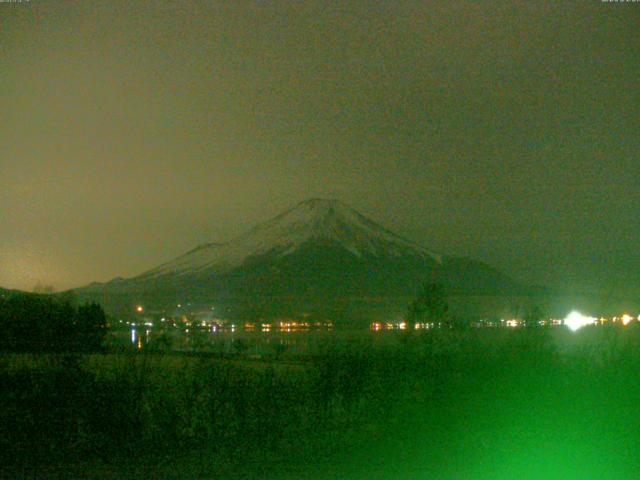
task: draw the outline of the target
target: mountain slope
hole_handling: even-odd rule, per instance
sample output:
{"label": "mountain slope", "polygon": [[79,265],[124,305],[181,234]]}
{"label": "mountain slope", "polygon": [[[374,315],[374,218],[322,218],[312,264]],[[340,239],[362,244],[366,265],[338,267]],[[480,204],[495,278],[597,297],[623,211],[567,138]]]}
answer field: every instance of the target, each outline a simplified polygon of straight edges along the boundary
{"label": "mountain slope", "polygon": [[231,311],[251,315],[290,315],[311,310],[334,316],[346,305],[365,310],[364,304],[383,304],[412,296],[420,283],[430,280],[444,283],[453,294],[507,294],[522,291],[522,287],[506,276],[485,264],[469,259],[439,255],[382,227],[344,204],[334,200],[312,199],[301,203],[229,242],[205,244],[175,259],[130,279],[119,279],[103,284],[93,284],[77,291],[81,297],[124,304],[140,302],[164,307],[187,301],[195,305],[224,305]]}
{"label": "mountain slope", "polygon": [[363,216],[343,203],[331,200],[312,199],[301,203],[269,221],[255,227],[245,234],[227,243],[221,244],[205,244],[170,262],[164,264],[140,276],[144,278],[175,274],[189,274],[198,272],[209,271],[222,274],[240,266],[249,258],[267,255],[282,257],[293,253],[311,241],[317,241],[338,244],[358,258],[390,256],[394,257],[411,256],[441,261],[440,257],[419,245],[397,235]]}

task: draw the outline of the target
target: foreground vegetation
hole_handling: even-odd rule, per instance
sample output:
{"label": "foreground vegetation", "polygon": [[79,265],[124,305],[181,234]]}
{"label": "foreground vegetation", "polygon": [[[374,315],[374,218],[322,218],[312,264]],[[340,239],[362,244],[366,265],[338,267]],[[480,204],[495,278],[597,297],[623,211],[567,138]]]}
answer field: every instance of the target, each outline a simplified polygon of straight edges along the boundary
{"label": "foreground vegetation", "polygon": [[276,361],[227,360],[202,356],[143,354],[4,354],[0,359],[0,461],[3,477],[64,477],[145,478],[151,476],[189,478],[563,478],[632,478],[640,469],[640,410],[640,330],[619,328],[587,328],[574,335],[564,329],[444,331],[397,337],[396,343],[382,347],[357,339],[340,345],[328,343],[319,356]]}

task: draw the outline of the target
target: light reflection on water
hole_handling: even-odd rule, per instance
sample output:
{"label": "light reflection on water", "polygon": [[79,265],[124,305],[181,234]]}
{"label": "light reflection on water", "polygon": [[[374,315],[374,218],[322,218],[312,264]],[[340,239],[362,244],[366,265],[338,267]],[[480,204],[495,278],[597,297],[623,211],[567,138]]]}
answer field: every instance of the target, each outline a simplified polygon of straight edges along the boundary
{"label": "light reflection on water", "polygon": [[292,329],[264,330],[260,329],[250,330],[231,328],[227,330],[196,330],[192,329],[179,331],[145,329],[144,336],[133,327],[129,335],[124,332],[112,332],[112,342],[114,346],[125,347],[129,345],[139,349],[159,351],[192,352],[207,352],[221,354],[232,354],[255,355],[309,354],[319,351],[329,345],[344,344],[366,340],[368,342],[381,343],[394,342],[395,335],[376,335],[366,329],[350,330],[316,329]]}

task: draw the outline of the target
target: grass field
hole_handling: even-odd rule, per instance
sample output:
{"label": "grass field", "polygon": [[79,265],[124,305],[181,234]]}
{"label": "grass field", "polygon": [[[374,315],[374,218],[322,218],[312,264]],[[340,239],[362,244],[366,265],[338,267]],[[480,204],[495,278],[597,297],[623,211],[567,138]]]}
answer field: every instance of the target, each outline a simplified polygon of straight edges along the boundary
{"label": "grass field", "polygon": [[285,356],[276,361],[166,354],[42,355],[5,355],[0,358],[0,463],[3,478],[258,478],[539,479],[634,479],[640,469],[640,329],[632,325],[626,328],[585,328],[573,334],[564,328],[533,330],[504,329],[396,334],[392,341],[372,343],[369,335],[323,346],[321,353],[307,358]]}

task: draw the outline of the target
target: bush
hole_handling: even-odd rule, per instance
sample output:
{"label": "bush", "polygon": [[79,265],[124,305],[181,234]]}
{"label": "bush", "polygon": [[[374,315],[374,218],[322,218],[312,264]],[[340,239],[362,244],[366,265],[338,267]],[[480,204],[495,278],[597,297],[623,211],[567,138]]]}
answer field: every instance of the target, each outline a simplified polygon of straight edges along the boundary
{"label": "bush", "polygon": [[[199,466],[210,479],[215,461],[237,477],[272,478],[261,469],[290,465],[290,469],[354,464],[359,467],[359,478],[415,478],[415,471],[433,471],[436,478],[485,478],[488,467],[499,478],[524,478],[531,469],[531,478],[588,478],[591,471],[597,478],[632,478],[640,462],[626,455],[638,446],[636,400],[639,394],[640,338],[636,329],[617,330],[589,329],[569,335],[564,330],[532,329],[422,332],[403,343],[374,346],[353,342],[330,344],[310,362],[293,366],[179,355],[140,354],[100,355],[3,355],[0,364],[0,464],[26,465],[101,461],[113,464],[115,471],[133,463]],[[558,450],[566,452],[567,465],[556,463]],[[557,474],[579,467],[581,476]],[[255,469],[246,475],[237,473],[239,468]]]}
{"label": "bush", "polygon": [[107,329],[107,321],[104,311],[99,305],[94,303],[76,307],[68,300],[48,295],[24,294],[16,294],[5,298],[0,298],[0,350],[16,352],[88,352],[101,350]]}

